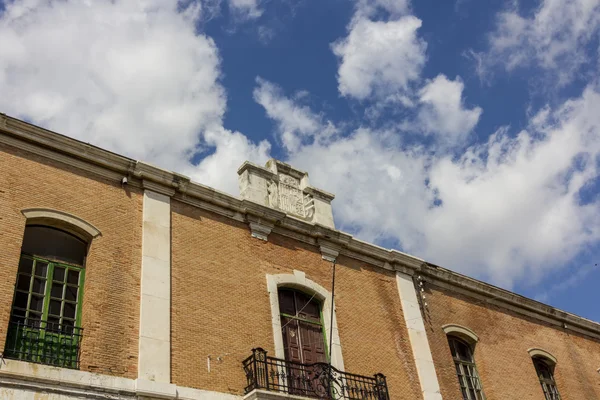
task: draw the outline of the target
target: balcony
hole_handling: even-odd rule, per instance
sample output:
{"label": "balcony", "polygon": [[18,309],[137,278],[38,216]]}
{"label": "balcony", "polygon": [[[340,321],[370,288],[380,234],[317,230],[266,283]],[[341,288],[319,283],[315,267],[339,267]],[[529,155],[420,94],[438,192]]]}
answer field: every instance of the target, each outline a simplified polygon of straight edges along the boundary
{"label": "balcony", "polygon": [[4,357],[24,361],[61,367],[79,369],[79,353],[82,334],[82,328],[44,321],[36,320],[24,322],[23,320],[9,321],[8,333],[5,348]]}
{"label": "balcony", "polygon": [[[260,348],[252,349],[252,355],[242,362],[247,379],[246,394],[255,393],[266,391],[270,395],[262,396],[253,396],[254,399],[283,397],[288,398],[311,398],[335,400],[390,400],[385,375],[377,374],[371,377],[358,375],[340,371],[326,363],[304,364],[288,361],[268,356],[266,351]],[[284,396],[275,396],[276,392]]]}

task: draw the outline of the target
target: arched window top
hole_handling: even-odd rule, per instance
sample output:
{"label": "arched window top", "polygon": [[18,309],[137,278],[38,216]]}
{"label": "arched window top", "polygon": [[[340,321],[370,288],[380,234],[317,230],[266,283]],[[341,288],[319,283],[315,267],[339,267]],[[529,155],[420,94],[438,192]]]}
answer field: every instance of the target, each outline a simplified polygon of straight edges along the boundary
{"label": "arched window top", "polygon": [[307,278],[303,272],[296,270],[295,269],[293,274],[286,274],[268,275],[268,288],[269,292],[277,292],[278,288],[289,288],[297,290],[307,294],[311,296],[323,303],[331,302],[331,293],[320,285],[313,281]]}
{"label": "arched window top", "polygon": [[545,359],[546,363],[550,363],[552,366],[556,364],[557,363],[557,359],[550,353],[542,349],[538,348],[532,348],[528,349],[528,351],[529,355],[533,358],[538,358]]}
{"label": "arched window top", "polygon": [[60,229],[89,242],[94,238],[101,235],[101,233],[96,227],[84,220],[74,215],[56,210],[41,208],[33,208],[22,210],[22,214],[27,218],[27,225],[43,225]]}
{"label": "arched window top", "polygon": [[473,353],[471,345],[464,340],[458,337],[452,335],[448,335],[448,340],[450,344],[453,357],[458,361],[473,363],[474,362]]}
{"label": "arched window top", "polygon": [[56,228],[46,226],[34,225],[28,225],[25,230],[22,247],[22,253],[32,256],[37,256],[49,260],[84,266],[87,250],[87,243],[72,234]]}
{"label": "arched window top", "polygon": [[442,327],[446,335],[458,337],[462,339],[471,345],[473,345],[479,341],[479,337],[470,329],[456,324],[447,324]]}

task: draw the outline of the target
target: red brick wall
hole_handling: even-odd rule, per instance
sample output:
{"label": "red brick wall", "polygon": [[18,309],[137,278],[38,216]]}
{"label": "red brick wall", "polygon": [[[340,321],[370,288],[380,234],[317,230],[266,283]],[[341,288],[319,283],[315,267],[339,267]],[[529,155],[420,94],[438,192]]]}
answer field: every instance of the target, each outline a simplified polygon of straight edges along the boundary
{"label": "red brick wall", "polygon": [[4,349],[7,324],[10,313],[23,234],[26,221],[20,210],[31,208],[50,208],[73,214],[85,220],[99,229],[102,235],[92,240],[87,259],[82,314],[83,338],[81,354],[81,369],[132,378],[137,377],[137,366],[141,248],[142,196],[138,190],[130,189],[125,190],[118,185],[93,177],[78,170],[7,147],[0,144],[0,348]]}
{"label": "red brick wall", "polygon": [[[331,263],[323,261],[319,249],[272,233],[267,242],[252,238],[247,224],[237,222],[173,201],[172,212],[172,382],[184,386],[241,394],[246,383],[241,364],[253,347],[263,347],[274,355],[270,304],[266,284],[266,274],[291,273],[295,269],[305,272],[307,277],[326,288],[331,288]],[[364,375],[371,375],[380,372],[387,376],[392,399],[421,399],[420,389],[404,322],[394,274],[345,257],[339,257],[336,275],[337,319],[346,371]],[[211,371],[207,371],[207,355],[212,356]],[[222,363],[215,359],[222,355]]]}
{"label": "red brick wall", "polygon": [[427,288],[428,317],[426,323],[434,361],[444,399],[461,399],[458,383],[446,336],[441,327],[446,324],[459,324],[472,330],[480,337],[475,349],[475,358],[487,400],[545,400],[531,358],[526,350],[532,348],[542,348],[556,357],[558,361],[555,372],[555,377],[559,391],[563,400],[600,400],[600,375],[596,371],[600,366],[600,341],[576,334],[568,330],[552,327],[547,324],[486,303],[486,302],[457,294],[428,283]]}

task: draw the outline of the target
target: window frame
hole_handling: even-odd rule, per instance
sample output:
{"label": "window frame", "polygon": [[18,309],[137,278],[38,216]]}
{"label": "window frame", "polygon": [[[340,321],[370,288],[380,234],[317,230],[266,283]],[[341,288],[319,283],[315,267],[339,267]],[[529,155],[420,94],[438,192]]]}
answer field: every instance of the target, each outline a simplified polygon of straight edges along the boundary
{"label": "window frame", "polygon": [[[41,321],[49,323],[48,317],[56,316],[49,313],[50,309],[50,304],[52,300],[61,300],[61,309],[58,322],[62,330],[63,323],[63,319],[72,320],[74,328],[81,328],[81,321],[83,297],[85,280],[85,267],[52,260],[25,253],[21,253],[19,264],[25,259],[31,260],[31,270],[29,287],[28,291],[18,288],[18,284],[20,276],[27,276],[22,271],[18,270],[13,297],[13,304],[11,308],[11,319],[21,318],[25,321]],[[45,286],[41,298],[43,302],[41,312],[33,312],[40,315],[39,319],[30,318],[30,312],[31,298],[37,294],[42,294],[33,292],[33,287],[35,280],[43,277]],[[66,287],[77,287],[77,297],[75,301],[67,300],[65,297]],[[25,309],[16,306],[17,293],[27,293],[27,303]],[[73,318],[65,317],[64,312],[65,303],[74,304],[76,309]],[[54,283],[62,283],[62,295],[60,299],[52,296],[52,287]],[[45,277],[36,274],[36,267],[38,262],[42,262],[46,264],[46,272]],[[68,271],[78,271],[78,284],[68,283]],[[64,269],[64,277],[62,282],[54,280],[54,274],[56,267]],[[14,310],[23,311],[25,315],[15,315]]]}
{"label": "window frame", "polygon": [[[482,381],[478,372],[474,357],[474,346],[470,343],[457,335],[449,333],[447,338],[452,358],[454,362],[454,367],[463,400],[485,400],[486,398],[484,393]],[[460,357],[457,345],[461,344],[467,348],[469,352],[468,356],[470,360],[465,360]],[[470,391],[475,391],[475,397],[472,397]],[[471,383],[471,387],[469,386],[469,382]]]}
{"label": "window frame", "polygon": [[[293,320],[306,323],[320,327],[324,345],[326,362],[330,362],[329,346],[326,329],[323,317],[323,302],[314,295],[311,295],[304,291],[297,288],[285,286],[279,286],[277,291],[278,297],[280,291],[283,290],[296,293],[300,293],[303,295],[311,297],[311,302],[313,301],[317,303],[319,312],[319,320],[317,321],[310,319],[301,317],[297,315],[292,315],[282,312],[280,307],[279,312],[280,318],[283,317]],[[283,337],[283,328],[284,324],[282,324],[282,329],[281,333]],[[296,298],[294,294],[294,302],[296,302]],[[300,334],[298,338],[302,338]],[[295,308],[298,308],[295,303]],[[285,353],[285,347],[284,349],[284,355]]]}
{"label": "window frame", "polygon": [[[556,383],[556,380],[554,376],[554,372],[556,364],[552,359],[543,356],[537,355],[532,357],[532,361],[545,398],[545,400],[560,400],[562,399]],[[544,377],[542,369],[539,367],[543,367],[547,372],[550,377],[548,378]]]}

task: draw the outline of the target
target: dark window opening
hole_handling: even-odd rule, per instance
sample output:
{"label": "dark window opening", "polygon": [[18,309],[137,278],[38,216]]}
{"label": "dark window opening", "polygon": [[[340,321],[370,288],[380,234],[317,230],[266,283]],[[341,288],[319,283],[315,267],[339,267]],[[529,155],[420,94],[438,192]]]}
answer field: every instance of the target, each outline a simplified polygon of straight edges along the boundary
{"label": "dark window opening", "polygon": [[546,400],[561,400],[554,378],[554,365],[550,361],[545,359],[541,357],[534,357],[533,361],[544,395]]}
{"label": "dark window opening", "polygon": [[22,252],[26,254],[46,259],[53,260],[76,265],[83,266],[85,261],[85,257],[87,252],[87,243],[75,236],[59,229],[43,226],[32,225],[26,227],[22,247]]}

